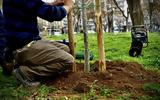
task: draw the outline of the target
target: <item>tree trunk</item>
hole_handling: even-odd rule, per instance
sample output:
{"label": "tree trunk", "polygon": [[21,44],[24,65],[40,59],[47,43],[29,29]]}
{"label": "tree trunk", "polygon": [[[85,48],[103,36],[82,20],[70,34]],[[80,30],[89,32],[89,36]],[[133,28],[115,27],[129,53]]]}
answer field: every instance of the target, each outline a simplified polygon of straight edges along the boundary
{"label": "tree trunk", "polygon": [[86,6],[84,6],[85,4],[85,0],[82,0],[82,15],[83,25],[84,39],[85,52],[84,55],[85,59],[84,70],[85,72],[89,72],[90,70],[90,66],[89,61],[90,57],[88,43],[88,34],[87,30],[88,32],[87,27],[87,19],[86,10]]}
{"label": "tree trunk", "polygon": [[129,17],[129,9],[127,7],[127,11],[126,24],[126,31],[129,32],[130,28],[129,30],[129,25],[128,21]]}
{"label": "tree trunk", "polygon": [[[75,51],[74,46],[75,48],[74,43],[74,36],[73,32],[74,34],[73,29],[73,14],[72,10],[71,10],[68,15],[67,17],[68,21],[68,31],[69,43],[70,51],[71,55],[75,58]],[[75,72],[76,70],[76,65],[75,60],[72,67],[72,71]]]}
{"label": "tree trunk", "polygon": [[141,6],[141,0],[135,0],[137,1],[133,0],[127,0],[128,5],[129,9],[129,11],[131,18],[133,26],[136,25],[144,25],[144,17]]}
{"label": "tree trunk", "polygon": [[98,48],[99,62],[99,71],[104,72],[106,71],[106,67],[105,56],[104,46],[103,39],[102,24],[102,20],[101,7],[101,0],[96,0],[96,24],[97,22],[96,26],[97,38],[98,44]]}
{"label": "tree trunk", "polygon": [[111,6],[108,10],[108,32],[111,33],[113,32],[113,11],[112,0],[109,0],[108,2]]}
{"label": "tree trunk", "polygon": [[[113,32],[113,11],[111,11],[110,13],[109,11],[108,18],[108,31],[109,33]],[[112,8],[111,7],[111,9],[112,9]]]}

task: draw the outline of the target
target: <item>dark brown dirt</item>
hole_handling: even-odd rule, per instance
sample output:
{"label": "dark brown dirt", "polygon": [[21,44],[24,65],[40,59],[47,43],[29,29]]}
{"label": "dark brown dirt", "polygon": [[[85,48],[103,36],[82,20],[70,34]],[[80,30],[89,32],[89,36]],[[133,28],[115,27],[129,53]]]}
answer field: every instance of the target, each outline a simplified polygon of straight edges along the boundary
{"label": "dark brown dirt", "polygon": [[[83,64],[77,64],[78,71],[74,73],[72,73],[66,74],[60,77],[53,81],[51,81],[47,84],[52,85],[53,85],[60,89],[61,90],[66,90],[64,91],[71,90],[75,90],[81,92],[86,92],[88,91],[88,87],[96,80],[97,80],[97,86],[99,86],[100,87],[105,85],[105,86],[123,91],[123,90],[140,96],[145,95],[145,92],[142,87],[146,83],[160,83],[160,75],[157,73],[153,71],[146,70],[139,64],[135,62],[131,62],[115,61],[107,61],[106,64],[107,68],[105,69],[108,70],[104,73],[97,72],[96,69],[98,65],[98,62],[96,62],[91,66],[95,69],[93,71],[89,73],[85,73],[81,70],[83,70]],[[80,87],[81,86],[83,87]],[[78,88],[79,87],[81,88]]]}

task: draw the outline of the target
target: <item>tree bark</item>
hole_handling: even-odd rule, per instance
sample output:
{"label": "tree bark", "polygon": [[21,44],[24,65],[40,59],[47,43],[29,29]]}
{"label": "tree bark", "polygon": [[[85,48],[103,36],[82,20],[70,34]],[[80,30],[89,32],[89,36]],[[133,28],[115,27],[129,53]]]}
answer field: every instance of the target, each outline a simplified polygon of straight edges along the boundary
{"label": "tree bark", "polygon": [[113,32],[113,27],[114,29],[113,24],[113,12],[114,14],[113,10],[113,6],[112,5],[113,5],[112,0],[108,0],[108,3],[112,6],[109,7],[108,12],[108,32],[111,33]]}
{"label": "tree bark", "polygon": [[85,0],[82,0],[82,15],[83,25],[84,39],[85,52],[84,55],[85,60],[84,69],[85,72],[89,72],[90,70],[90,66],[89,62],[90,56],[89,52],[88,39],[88,34],[87,30],[88,32],[87,27],[87,18],[86,11]]}
{"label": "tree bark", "polygon": [[135,0],[137,1],[133,0],[127,0],[129,11],[131,18],[133,26],[136,25],[144,25],[144,17],[143,12],[141,6],[141,0]]}
{"label": "tree bark", "polygon": [[102,24],[102,20],[101,7],[101,0],[96,0],[96,24],[97,22],[96,27],[97,36],[98,44],[98,48],[99,62],[99,71],[104,72],[106,71],[106,67],[105,56],[104,46],[103,39]]}
{"label": "tree bark", "polygon": [[[113,11],[111,10],[111,12],[109,12],[109,14],[108,14],[108,32],[111,33],[113,32]],[[112,9],[112,8],[111,8]]]}
{"label": "tree bark", "polygon": [[[72,10],[71,10],[68,15],[67,17],[68,21],[68,31],[69,43],[70,51],[71,55],[75,58],[75,51],[74,46],[75,48],[74,43],[74,36],[73,32],[74,34],[73,29],[73,14]],[[72,71],[75,72],[76,72],[76,64],[75,60],[72,67]]]}

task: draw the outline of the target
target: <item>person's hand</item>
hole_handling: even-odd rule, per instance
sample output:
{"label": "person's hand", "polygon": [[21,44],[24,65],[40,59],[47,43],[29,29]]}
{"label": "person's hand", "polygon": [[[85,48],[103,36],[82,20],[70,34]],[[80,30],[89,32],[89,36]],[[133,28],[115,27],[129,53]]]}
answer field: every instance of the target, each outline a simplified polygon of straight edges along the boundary
{"label": "person's hand", "polygon": [[57,0],[55,1],[47,4],[54,6],[63,6],[64,4],[64,0]]}
{"label": "person's hand", "polygon": [[72,9],[74,2],[74,0],[64,0],[64,8],[66,9],[67,13],[71,10],[69,9]]}

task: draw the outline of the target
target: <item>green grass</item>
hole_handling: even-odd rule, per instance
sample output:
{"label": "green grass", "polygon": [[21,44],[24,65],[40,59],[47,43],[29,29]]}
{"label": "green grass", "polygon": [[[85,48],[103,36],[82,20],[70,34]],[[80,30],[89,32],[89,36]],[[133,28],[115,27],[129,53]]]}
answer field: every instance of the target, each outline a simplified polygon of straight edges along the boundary
{"label": "green grass", "polygon": [[[146,92],[147,91],[151,92],[156,95],[160,94],[160,84],[156,83],[158,84],[154,83],[148,83],[144,85],[143,88]],[[160,97],[160,96],[159,95],[159,97]]]}
{"label": "green grass", "polygon": [[[155,68],[160,69],[160,57],[159,53],[160,49],[160,33],[149,33],[149,42],[150,42],[148,47],[147,48],[143,48],[142,52],[142,56],[138,57],[130,57],[128,52],[129,52],[131,42],[131,38],[130,33],[123,33],[115,35],[116,34],[111,33],[107,33],[105,34],[104,35],[104,45],[106,56],[106,60],[121,60],[126,61],[137,62],[144,65],[147,68]],[[90,51],[94,54],[94,60],[98,60],[98,53],[97,38],[96,34],[89,34],[89,47]],[[84,51],[84,41],[83,34],[79,34],[75,35],[75,41],[76,45],[75,50],[76,52],[83,51]],[[67,35],[64,35],[59,37],[55,36],[48,38],[50,39],[57,40],[68,39]]]}
{"label": "green grass", "polygon": [[56,91],[58,90],[52,86],[49,86],[43,85],[38,88],[26,88],[22,86],[23,85],[18,86],[16,80],[13,76],[7,77],[3,75],[2,76],[1,70],[0,68],[0,100],[26,100],[26,98],[27,98],[34,94],[35,96],[34,98],[37,100],[43,100],[43,98],[46,98],[48,94],[52,92],[52,94],[55,90]]}
{"label": "green grass", "polygon": [[15,100],[16,98],[16,97],[13,92],[16,88],[16,80],[12,77],[6,77],[1,74],[3,73],[0,73],[0,98],[3,98],[3,100]]}
{"label": "green grass", "polygon": [[[131,42],[131,38],[129,33],[123,33],[115,35],[113,34],[106,33],[105,35],[104,33],[104,44],[106,56],[106,60],[119,60],[137,62],[144,65],[145,68],[158,69],[159,71],[160,67],[160,52],[159,54],[160,48],[160,33],[150,33],[149,36],[149,42],[150,42],[148,47],[143,49],[143,53],[142,51],[143,56],[133,58],[128,55],[128,50],[129,52]],[[27,97],[36,93],[36,97],[34,98],[42,98],[47,97],[47,95],[48,93],[56,91],[57,90],[53,87],[50,87],[42,85],[40,88],[33,90],[35,89],[27,89],[21,86],[17,86],[17,82],[16,82],[15,78],[11,77],[6,77],[1,74],[1,69],[0,71],[0,99],[3,100],[17,100],[22,99],[25,97]],[[97,38],[96,34],[89,34],[89,46],[90,50],[94,55],[94,61],[99,59],[98,58]],[[83,34],[77,34],[75,35],[76,49],[75,47],[76,52],[83,51],[84,49],[84,43]],[[145,85],[144,88],[145,88],[147,92],[149,88],[150,90],[155,91],[157,92],[155,93],[159,93],[159,85],[157,90],[153,87],[157,87],[157,85]],[[53,40],[57,40],[68,39],[67,35],[63,35],[58,37],[59,36],[48,37],[48,39]],[[101,95],[106,96],[106,97],[110,95],[110,91],[107,89],[103,89],[102,88]],[[124,97],[123,96],[116,99],[123,100],[128,100],[130,97],[130,95]],[[147,96],[143,96],[141,100],[149,100]],[[90,92],[90,96],[92,94],[94,94],[94,92]]]}

